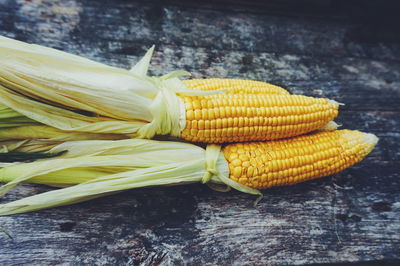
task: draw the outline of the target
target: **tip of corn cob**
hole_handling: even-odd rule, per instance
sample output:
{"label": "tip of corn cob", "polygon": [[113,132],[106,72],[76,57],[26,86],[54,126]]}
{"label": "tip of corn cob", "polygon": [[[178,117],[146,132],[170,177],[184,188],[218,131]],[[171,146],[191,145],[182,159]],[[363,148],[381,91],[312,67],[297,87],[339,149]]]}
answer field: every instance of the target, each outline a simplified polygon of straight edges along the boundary
{"label": "tip of corn cob", "polygon": [[365,143],[369,144],[370,146],[371,144],[371,152],[374,147],[375,147],[379,140],[379,138],[375,135],[371,133],[363,133],[364,135],[364,139]]}
{"label": "tip of corn cob", "polygon": [[331,131],[336,130],[342,125],[337,124],[335,121],[331,121],[327,123],[324,127],[319,130],[321,131]]}
{"label": "tip of corn cob", "polygon": [[229,165],[230,178],[243,185],[256,189],[263,189],[274,186],[289,185],[337,173],[363,160],[374,148],[378,141],[378,139],[374,134],[366,133],[355,130],[348,130],[325,131],[289,139],[264,142],[256,142],[244,144],[229,144],[223,150],[224,155]]}
{"label": "tip of corn cob", "polygon": [[355,130],[342,130],[340,131],[342,138],[341,143],[346,150],[345,153],[353,153],[358,155],[361,159],[369,154],[374,148],[378,142],[378,137],[371,133],[367,133]]}
{"label": "tip of corn cob", "polygon": [[330,103],[336,107],[337,106],[343,106],[346,104],[338,102],[334,100],[328,99]]}

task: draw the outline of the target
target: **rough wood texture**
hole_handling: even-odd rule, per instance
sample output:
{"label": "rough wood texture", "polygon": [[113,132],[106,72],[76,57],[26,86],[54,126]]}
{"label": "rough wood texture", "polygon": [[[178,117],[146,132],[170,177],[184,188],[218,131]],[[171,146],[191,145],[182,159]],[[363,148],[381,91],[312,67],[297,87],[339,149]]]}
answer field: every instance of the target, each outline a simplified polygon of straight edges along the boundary
{"label": "rough wood texture", "polygon": [[[296,16],[294,11],[282,16],[269,13],[268,4],[240,9],[241,1],[236,1],[233,9],[222,0],[216,9],[211,3],[191,5],[178,0],[171,4],[152,2],[118,1],[37,0],[23,1],[0,0],[0,34],[21,40],[46,45],[121,67],[130,67],[151,44],[157,44],[157,49],[151,70],[155,74],[164,74],[169,70],[186,69],[197,77],[237,77],[269,81],[288,88],[291,92],[319,96],[326,96],[345,103],[338,120],[346,128],[363,130],[377,134],[381,139],[375,151],[363,162],[335,176],[290,187],[274,188],[265,191],[265,199],[255,208],[251,207],[254,197],[237,192],[219,193],[200,185],[165,188],[138,189],[76,205],[37,212],[0,218],[0,224],[12,232],[13,240],[0,233],[0,265],[36,264],[157,265],[260,265],[264,264],[275,265],[349,262],[398,265],[400,257],[400,143],[400,60],[400,35],[388,24],[380,24],[384,19],[365,25],[366,18],[333,15],[319,16]],[[44,186],[23,184],[0,201],[5,202],[50,189]],[[327,9],[331,1],[323,1],[323,8]]]}

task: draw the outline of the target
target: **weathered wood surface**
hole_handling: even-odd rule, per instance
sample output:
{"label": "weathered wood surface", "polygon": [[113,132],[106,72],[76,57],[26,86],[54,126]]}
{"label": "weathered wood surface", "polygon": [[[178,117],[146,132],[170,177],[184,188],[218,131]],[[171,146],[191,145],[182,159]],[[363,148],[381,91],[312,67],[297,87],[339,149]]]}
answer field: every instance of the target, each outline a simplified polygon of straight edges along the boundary
{"label": "weathered wood surface", "polygon": [[[240,77],[269,81],[284,86],[294,93],[329,97],[344,103],[338,121],[343,127],[371,132],[380,136],[380,142],[372,154],[360,164],[334,176],[290,187],[274,188],[265,191],[266,198],[255,208],[251,207],[254,197],[237,192],[219,193],[200,185],[178,187],[138,189],[80,204],[32,213],[0,218],[0,224],[12,232],[13,240],[0,233],[0,265],[37,264],[68,264],[173,265],[178,264],[201,265],[276,265],[351,262],[365,263],[371,261],[396,265],[400,258],[400,106],[400,35],[379,22],[370,28],[363,27],[364,20],[343,19],[332,16],[280,16],[268,14],[268,9],[248,8],[242,10],[221,5],[216,10],[208,3],[203,9],[201,5],[159,4],[154,2],[116,1],[38,0],[22,1],[0,0],[0,34],[21,40],[58,48],[117,66],[129,68],[151,44],[157,44],[157,49],[151,70],[155,74],[163,74],[170,70],[185,69],[192,72],[195,77]],[[44,186],[23,184],[0,201],[5,202],[50,189]]]}

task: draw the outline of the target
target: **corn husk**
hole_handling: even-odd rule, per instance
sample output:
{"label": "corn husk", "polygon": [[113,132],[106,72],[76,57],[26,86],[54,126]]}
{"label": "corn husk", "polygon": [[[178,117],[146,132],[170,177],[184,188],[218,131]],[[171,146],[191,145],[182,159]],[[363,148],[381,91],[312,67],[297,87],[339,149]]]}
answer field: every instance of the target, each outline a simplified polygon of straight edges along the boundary
{"label": "corn husk", "polygon": [[25,152],[12,152],[6,151],[8,152],[0,152],[0,165],[4,163],[5,163],[7,167],[7,163],[32,161],[45,158],[50,158],[58,156],[64,152],[62,152],[54,154],[50,153],[32,152],[27,153]]}
{"label": "corn husk", "polygon": [[0,196],[4,195],[17,184],[24,181],[50,185],[62,188],[14,201],[0,206],[0,215],[5,215],[36,210],[79,202],[121,191],[139,187],[184,184],[198,182],[209,182],[217,184],[226,184],[243,192],[260,195],[259,191],[245,187],[229,179],[229,169],[226,161],[218,145],[209,145],[206,150],[193,144],[177,142],[165,142],[150,140],[132,139],[112,141],[77,141],[61,143],[48,151],[52,154],[68,151],[55,158],[44,159],[29,163],[14,163],[0,169],[0,182],[9,182],[0,188]]}
{"label": "corn husk", "polygon": [[91,139],[104,140],[111,140],[124,139],[129,137],[127,135],[119,134],[104,134],[98,133],[76,132],[63,131],[58,129],[47,126],[39,125],[35,125],[33,126],[24,126],[16,127],[4,128],[0,130],[0,141],[15,140],[45,139],[53,140],[61,142],[61,141],[78,140],[87,140]]}
{"label": "corn husk", "polygon": [[[63,131],[52,127],[41,125],[36,125],[32,126],[24,126],[4,128],[0,129],[0,156],[7,156],[2,153],[35,153],[47,152],[54,147],[65,141],[80,140],[116,140],[129,138],[129,136],[121,134],[106,134],[96,133]],[[10,158],[6,161],[12,161],[13,156],[10,154]],[[27,161],[32,155],[27,154]],[[17,156],[16,158],[23,160],[23,157]],[[0,159],[0,162],[4,162],[5,160]]]}
{"label": "corn husk", "polygon": [[81,57],[46,47],[24,43],[0,36],[0,103],[28,119],[62,130],[101,133],[128,134],[135,137],[143,137],[150,138],[157,134],[168,134],[177,135],[184,126],[184,118],[181,113],[181,104],[175,95],[179,94],[198,95],[213,94],[218,92],[188,90],[177,77],[189,74],[183,71],[174,72],[159,78],[146,76],[154,47],[150,49],[139,63],[130,70],[113,67]]}
{"label": "corn husk", "polygon": [[[9,163],[0,169],[0,182],[9,182],[0,188],[0,196],[5,195],[8,191],[21,182],[32,182],[65,188],[29,197],[2,205],[0,205],[0,215],[5,215],[74,203],[117,192],[132,188],[161,185],[173,185],[197,182],[218,185],[223,184],[243,192],[258,195],[263,195],[258,191],[241,185],[229,178],[229,167],[233,168],[236,162],[229,165],[224,155],[233,158],[242,152],[248,152],[248,149],[238,148],[241,144],[230,148],[237,149],[237,153],[223,153],[219,145],[208,145],[205,150],[201,147],[189,143],[160,141],[140,139],[128,139],[124,140],[90,140],[65,142],[48,149],[49,156],[58,156],[47,159],[40,159],[34,162],[26,163]],[[356,137],[349,131],[344,131],[336,140],[335,155],[338,148],[345,153],[340,158],[336,169],[342,169],[341,164],[348,162],[355,163],[372,151],[379,139],[374,135],[358,132]],[[318,169],[317,176],[323,177],[326,173],[320,166],[324,164],[306,162],[312,157],[308,156],[293,157],[306,163],[302,166],[308,176],[311,169]],[[273,171],[273,167],[284,162],[277,151],[275,155],[264,159],[270,161],[264,166]],[[300,142],[295,144],[292,148],[303,142],[305,137],[299,137]],[[249,161],[259,163],[257,158],[252,157]],[[290,170],[290,166],[297,161],[293,161],[285,167]],[[315,178],[315,172],[310,177],[303,179]],[[362,146],[358,145],[360,140],[364,142]],[[256,149],[252,156],[260,152]],[[323,151],[326,145],[319,146]],[[352,148],[351,143],[357,144]],[[323,156],[331,154],[325,152]]]}
{"label": "corn husk", "polygon": [[0,105],[0,129],[2,130],[5,128],[21,126],[32,125],[41,124],[37,122],[13,110],[5,105],[1,104]]}

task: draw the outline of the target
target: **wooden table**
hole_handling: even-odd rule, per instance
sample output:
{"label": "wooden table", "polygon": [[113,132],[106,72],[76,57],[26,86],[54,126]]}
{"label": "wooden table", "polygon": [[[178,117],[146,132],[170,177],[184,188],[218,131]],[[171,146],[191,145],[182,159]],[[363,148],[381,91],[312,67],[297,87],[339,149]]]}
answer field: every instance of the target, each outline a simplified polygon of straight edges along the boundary
{"label": "wooden table", "polygon": [[[400,265],[400,64],[400,37],[388,7],[384,14],[378,5],[359,7],[349,0],[349,8],[331,9],[331,0],[297,10],[292,1],[283,1],[290,7],[283,10],[276,0],[270,5],[260,2],[221,1],[192,4],[176,0],[169,4],[159,2],[63,0],[1,0],[0,5],[0,35],[57,48],[116,66],[128,68],[153,44],[157,45],[151,72],[158,75],[177,69],[192,71],[194,77],[230,77],[263,80],[280,85],[295,93],[331,98],[344,103],[337,121],[345,127],[375,133],[381,138],[378,146],[363,162],[337,175],[293,186],[265,190],[265,199],[255,207],[251,207],[254,197],[237,192],[219,193],[199,184],[179,187],[138,189],[72,206],[0,218],[0,224],[11,231],[13,238],[0,233],[0,265],[90,264],[95,265],[181,265],[275,265],[354,262],[360,265]],[[2,199],[1,203],[48,190],[45,186],[23,184]]]}

